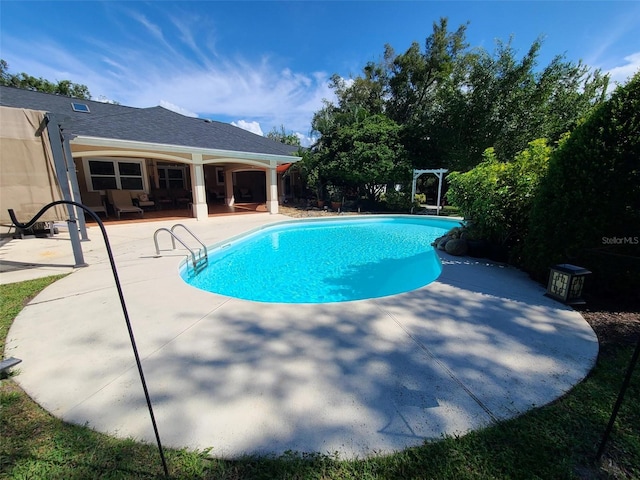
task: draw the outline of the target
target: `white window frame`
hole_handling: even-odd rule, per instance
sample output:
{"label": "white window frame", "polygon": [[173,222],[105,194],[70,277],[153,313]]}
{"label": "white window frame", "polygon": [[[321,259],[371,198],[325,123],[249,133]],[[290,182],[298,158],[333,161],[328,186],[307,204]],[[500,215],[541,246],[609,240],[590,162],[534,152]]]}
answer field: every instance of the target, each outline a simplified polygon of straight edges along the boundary
{"label": "white window frame", "polygon": [[[162,165],[158,164],[156,167],[158,171],[158,181],[160,185],[159,189],[172,189],[169,185],[171,180],[177,180],[179,179],[169,177],[169,171],[172,170],[182,171],[182,184],[181,189],[187,189],[187,170],[185,166],[167,165]],[[160,178],[160,170],[164,170],[165,174],[164,178]],[[163,186],[162,182],[166,182]]]}
{"label": "white window frame", "polygon": [[140,165],[140,178],[142,182],[142,191],[149,192],[146,168],[146,163],[144,159],[120,157],[83,157],[83,163],[84,167],[85,179],[87,190],[91,192],[95,191],[100,192],[105,192],[105,189],[94,190],[92,177],[89,162],[93,161],[108,162],[113,164],[114,170],[114,174],[117,189],[122,189],[122,185],[118,163],[135,163]]}

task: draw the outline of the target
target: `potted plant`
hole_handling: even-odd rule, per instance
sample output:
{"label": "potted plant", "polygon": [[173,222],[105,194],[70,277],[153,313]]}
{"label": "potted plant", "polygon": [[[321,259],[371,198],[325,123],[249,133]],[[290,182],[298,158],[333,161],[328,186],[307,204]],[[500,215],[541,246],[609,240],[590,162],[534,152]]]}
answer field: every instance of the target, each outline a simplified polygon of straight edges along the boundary
{"label": "potted plant", "polygon": [[342,207],[342,203],[344,196],[341,188],[330,183],[327,188],[329,194],[331,205],[332,210],[338,211]]}
{"label": "potted plant", "polygon": [[306,180],[307,184],[313,191],[316,197],[316,204],[319,208],[323,208],[325,203],[324,198],[324,183],[321,178],[319,170],[316,168],[306,172]]}

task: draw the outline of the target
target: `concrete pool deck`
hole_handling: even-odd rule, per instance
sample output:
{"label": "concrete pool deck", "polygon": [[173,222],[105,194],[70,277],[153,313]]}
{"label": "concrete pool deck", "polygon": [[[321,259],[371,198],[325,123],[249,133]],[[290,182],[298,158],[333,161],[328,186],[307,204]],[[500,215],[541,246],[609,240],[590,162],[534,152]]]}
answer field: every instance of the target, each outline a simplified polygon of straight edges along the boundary
{"label": "concrete pool deck", "polygon": [[[445,434],[461,434],[517,415],[555,400],[584,378],[595,364],[599,346],[594,332],[577,312],[544,296],[544,289],[518,270],[481,260],[440,254],[444,269],[438,280],[418,290],[384,298],[333,304],[266,304],[239,300],[196,290],[183,282],[177,273],[186,251],[169,252],[169,236],[159,235],[163,256],[156,259],[153,235],[157,228],[172,226],[176,221],[107,225],[108,232],[155,412],[159,433],[164,446],[210,449],[213,456],[232,458],[247,454],[283,453],[288,450],[328,453],[351,458],[387,453],[441,438]],[[155,442],[154,436],[113,277],[98,226],[92,226],[83,248],[88,267],[75,269],[72,274],[45,289],[22,310],[8,333],[5,355],[23,359],[14,378],[33,399],[57,417],[113,435]],[[1,282],[5,283],[71,270],[73,259],[67,232],[51,238],[14,240],[0,246]],[[291,218],[280,215],[257,214],[237,217],[212,217],[205,221],[186,219],[182,222],[208,245],[260,226]]]}

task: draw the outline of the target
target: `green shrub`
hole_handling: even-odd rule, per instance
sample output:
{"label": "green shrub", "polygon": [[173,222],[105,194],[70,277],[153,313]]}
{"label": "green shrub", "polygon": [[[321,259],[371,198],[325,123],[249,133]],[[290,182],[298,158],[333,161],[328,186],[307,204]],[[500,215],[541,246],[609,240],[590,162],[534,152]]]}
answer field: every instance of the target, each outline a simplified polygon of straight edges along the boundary
{"label": "green shrub", "polygon": [[548,173],[542,182],[531,215],[530,233],[526,241],[524,263],[533,276],[541,280],[547,278],[549,266],[558,263],[575,263],[594,271],[588,282],[599,288],[637,292],[640,287],[640,164],[640,72],[625,85],[618,87],[610,99],[598,108],[556,149],[550,160]]}
{"label": "green shrub", "polygon": [[450,203],[459,208],[460,212],[469,223],[470,232],[474,237],[486,239],[495,244],[509,247],[512,252],[512,261],[518,264],[522,241],[527,233],[530,209],[538,187],[540,178],[546,171],[551,148],[543,138],[530,142],[527,149],[517,154],[513,161],[506,163],[498,161],[492,147],[483,152],[483,161],[473,169],[465,173],[453,172],[447,178],[449,185],[447,196]]}
{"label": "green shrub", "polygon": [[418,203],[419,204],[426,204],[427,202],[426,198],[426,194],[422,193],[416,193],[414,199],[414,201]]}
{"label": "green shrub", "polygon": [[411,202],[411,196],[410,192],[402,191],[398,191],[389,189],[382,197],[382,201],[383,201],[387,210],[393,212],[403,212],[408,213],[412,207],[418,205]]}

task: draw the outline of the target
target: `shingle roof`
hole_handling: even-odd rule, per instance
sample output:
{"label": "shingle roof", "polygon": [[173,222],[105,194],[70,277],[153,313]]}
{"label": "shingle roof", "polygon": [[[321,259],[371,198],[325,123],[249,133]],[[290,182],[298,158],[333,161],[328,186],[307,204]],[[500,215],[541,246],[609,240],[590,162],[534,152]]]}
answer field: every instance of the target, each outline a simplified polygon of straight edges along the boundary
{"label": "shingle roof", "polygon": [[[137,108],[89,100],[74,99],[70,97],[8,87],[0,86],[0,105],[9,107],[39,110],[61,115],[65,131],[77,135],[111,139],[125,140],[210,149],[289,156],[296,155],[297,147],[283,144],[223,122],[187,117],[161,107]],[[89,107],[90,113],[77,112],[72,109],[71,102],[83,103]]]}

